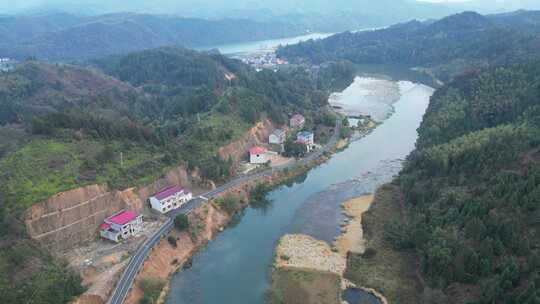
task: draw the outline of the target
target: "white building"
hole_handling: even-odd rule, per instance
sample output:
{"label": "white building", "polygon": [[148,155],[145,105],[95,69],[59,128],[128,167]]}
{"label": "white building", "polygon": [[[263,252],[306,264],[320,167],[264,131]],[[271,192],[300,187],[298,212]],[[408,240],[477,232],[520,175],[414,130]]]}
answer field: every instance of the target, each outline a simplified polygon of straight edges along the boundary
{"label": "white building", "polygon": [[161,190],[153,196],[148,199],[150,203],[152,208],[158,211],[163,214],[175,209],[179,208],[192,199],[192,193],[187,189],[176,186],[171,186]]}
{"label": "white building", "polygon": [[119,242],[126,239],[131,236],[138,234],[142,229],[143,220],[142,216],[134,212],[126,210],[123,210],[105,219],[103,224],[100,225],[100,233],[101,237],[108,239],[115,242]]}
{"label": "white building", "polygon": [[266,148],[260,147],[254,147],[249,150],[250,155],[250,163],[253,164],[264,164],[268,162],[269,158],[267,152],[268,152]]}
{"label": "white building", "polygon": [[280,145],[286,142],[287,133],[285,130],[281,129],[275,129],[269,136],[269,143],[272,144],[276,144]]}

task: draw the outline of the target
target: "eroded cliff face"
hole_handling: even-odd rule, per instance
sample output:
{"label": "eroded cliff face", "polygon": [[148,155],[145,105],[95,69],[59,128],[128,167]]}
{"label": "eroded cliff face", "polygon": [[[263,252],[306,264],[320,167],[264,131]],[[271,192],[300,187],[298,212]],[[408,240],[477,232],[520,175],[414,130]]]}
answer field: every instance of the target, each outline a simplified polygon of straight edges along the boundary
{"label": "eroded cliff face", "polygon": [[75,189],[57,194],[43,202],[36,204],[27,211],[25,219],[27,230],[30,236],[37,240],[49,249],[55,251],[67,249],[83,242],[95,239],[98,231],[97,228],[102,221],[108,216],[116,212],[125,208],[136,209],[131,207],[128,202],[124,200],[118,191],[110,191],[106,185],[92,185],[85,187]]}
{"label": "eroded cliff face", "polygon": [[240,162],[242,159],[247,158],[247,154],[250,148],[254,146],[268,143],[268,139],[269,135],[273,132],[276,127],[274,125],[270,120],[267,119],[261,122],[260,122],[247,132],[243,137],[238,140],[231,143],[219,149],[219,154],[221,158],[225,159],[229,159],[229,157],[236,163]]}
{"label": "eroded cliff face", "polygon": [[190,174],[181,166],[170,171],[162,178],[144,187],[132,188],[121,191],[109,189],[106,185],[91,185],[59,193],[42,202],[36,204],[27,210],[25,216],[25,222],[29,235],[54,252],[61,252],[74,248],[83,243],[95,240],[99,237],[98,227],[105,218],[123,209],[128,209],[138,212],[142,212],[147,198],[165,186],[176,184],[191,188],[196,193],[202,191],[198,186],[201,182],[197,173]]}

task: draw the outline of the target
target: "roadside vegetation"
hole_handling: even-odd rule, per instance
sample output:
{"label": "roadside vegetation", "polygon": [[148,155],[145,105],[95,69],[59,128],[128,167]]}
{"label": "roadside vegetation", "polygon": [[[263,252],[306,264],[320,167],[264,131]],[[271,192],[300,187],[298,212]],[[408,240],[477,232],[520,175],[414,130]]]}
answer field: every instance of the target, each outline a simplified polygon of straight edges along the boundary
{"label": "roadside vegetation", "polygon": [[236,195],[230,194],[224,197],[216,199],[215,202],[217,206],[228,214],[233,215],[239,211],[245,203],[242,198]]}
{"label": "roadside vegetation", "polygon": [[179,214],[174,220],[174,225],[177,230],[181,232],[187,230],[189,227],[189,219],[187,215],[185,214]]}
{"label": "roadside vegetation", "polygon": [[160,279],[151,278],[147,278],[139,281],[139,287],[142,291],[144,295],[139,301],[139,304],[156,304],[161,292],[165,286],[165,281]]}

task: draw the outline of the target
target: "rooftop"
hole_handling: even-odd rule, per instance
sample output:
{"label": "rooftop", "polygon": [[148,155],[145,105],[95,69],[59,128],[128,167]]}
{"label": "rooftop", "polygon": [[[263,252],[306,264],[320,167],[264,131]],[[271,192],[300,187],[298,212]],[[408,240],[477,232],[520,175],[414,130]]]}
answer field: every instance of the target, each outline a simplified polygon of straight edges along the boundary
{"label": "rooftop", "polygon": [[291,120],[296,121],[300,121],[305,120],[304,116],[300,114],[296,114],[292,116],[291,119]]}
{"label": "rooftop", "polygon": [[124,225],[132,221],[138,217],[138,214],[134,212],[126,210],[123,210],[113,215],[105,220],[105,224],[109,223],[113,223],[119,225]]}
{"label": "rooftop", "polygon": [[313,133],[311,132],[305,131],[301,131],[303,132],[299,132],[297,135],[297,137],[309,137],[313,135]]}
{"label": "rooftop", "polygon": [[185,190],[184,188],[177,186],[170,186],[161,190],[153,196],[157,199],[160,200],[162,200],[166,198],[177,194],[178,193],[184,192]]}
{"label": "rooftop", "polygon": [[253,147],[249,150],[250,154],[255,155],[265,154],[267,151],[267,149],[263,147],[260,147],[257,146]]}
{"label": "rooftop", "polygon": [[281,136],[285,135],[286,131],[282,129],[276,129],[271,133],[277,136]]}

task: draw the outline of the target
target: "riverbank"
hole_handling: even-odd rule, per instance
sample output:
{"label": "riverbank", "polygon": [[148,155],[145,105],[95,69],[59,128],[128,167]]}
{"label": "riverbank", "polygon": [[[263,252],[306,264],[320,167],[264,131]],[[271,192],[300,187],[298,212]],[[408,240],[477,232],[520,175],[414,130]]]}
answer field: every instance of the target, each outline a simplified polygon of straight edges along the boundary
{"label": "riverbank", "polygon": [[145,281],[164,282],[164,287],[160,294],[158,303],[163,303],[164,295],[168,287],[167,283],[171,275],[182,267],[197,250],[202,247],[214,237],[230,220],[230,216],[214,204],[208,203],[198,208],[188,215],[188,219],[190,226],[189,230],[181,232],[174,228],[166,238],[162,239],[145,262],[134,283],[133,287],[125,301],[128,304],[138,304],[145,295],[141,283]]}
{"label": "riverbank", "polygon": [[399,100],[403,92],[407,90],[406,82],[398,82],[382,78],[366,77],[357,76],[349,87],[342,92],[338,93],[334,93],[330,96],[329,101],[330,105],[336,109],[340,113],[349,117],[369,117],[377,122],[381,122],[387,119],[394,111],[393,105]]}
{"label": "riverbank", "polygon": [[[360,287],[345,277],[349,256],[354,255],[365,256],[366,252],[365,241],[363,237],[362,217],[364,213],[368,211],[374,201],[374,195],[365,195],[345,201],[341,206],[346,218],[342,226],[342,234],[338,236],[333,246],[309,236],[300,234],[283,236],[276,247],[274,263],[271,276],[272,283],[269,295],[271,303],[293,303],[312,304],[323,303],[327,304],[342,303],[342,293],[349,289],[361,290],[379,299],[379,303],[388,303],[385,297],[374,288]],[[335,281],[339,287],[337,289]]]}
{"label": "riverbank", "polygon": [[365,249],[365,240],[363,236],[362,219],[363,214],[368,211],[372,204],[374,199],[374,195],[366,195],[346,201],[342,204],[343,212],[347,217],[342,226],[342,233],[335,241],[334,246],[341,255],[346,257],[349,253],[360,254],[364,253]]}
{"label": "riverbank", "polygon": [[[125,304],[138,304],[145,295],[140,283],[151,281],[164,283],[156,303],[164,303],[170,288],[170,277],[187,265],[196,252],[202,249],[234,220],[236,215],[249,205],[251,190],[261,183],[267,184],[266,189],[271,189],[287,183],[292,180],[324,162],[334,153],[339,150],[340,143],[347,142],[346,141],[338,141],[329,149],[327,153],[323,153],[318,157],[294,167],[280,171],[276,170],[274,174],[261,180],[249,181],[230,189],[192,211],[188,217],[190,224],[189,230],[184,232],[174,230],[161,240],[144,263],[141,270],[136,277],[135,282],[126,299]],[[240,203],[235,205],[233,210],[217,204],[218,200],[232,196]],[[196,230],[197,237],[193,237]]]}
{"label": "riverbank", "polygon": [[356,285],[374,289],[383,294],[387,299],[389,303],[420,303],[419,295],[423,289],[422,283],[416,272],[416,260],[413,253],[404,251],[395,251],[385,238],[385,227],[392,225],[400,225],[400,220],[405,216],[401,208],[402,198],[398,186],[391,184],[386,184],[377,190],[372,206],[362,217],[362,224],[365,241],[365,247],[371,251],[370,255],[356,253],[350,254],[347,260],[347,269],[345,275],[347,279]]}
{"label": "riverbank", "polygon": [[[394,105],[395,113],[361,140],[352,140],[347,148],[333,155],[328,161],[267,194],[265,200],[272,201],[263,208],[247,208],[238,220],[193,257],[192,267],[174,275],[167,304],[210,304],[219,302],[262,304],[266,302],[269,290],[274,281],[269,279],[269,271],[275,257],[275,246],[284,234],[304,234],[331,244],[340,233],[340,225],[344,217],[341,213],[340,203],[367,193],[373,193],[380,186],[391,181],[401,168],[401,161],[413,148],[417,136],[416,132],[433,90],[424,86],[411,84]],[[330,296],[319,300],[319,304],[338,300],[338,284],[332,284],[340,275],[324,272],[308,272],[304,269],[294,269],[287,272],[283,286],[293,286],[287,290],[294,299],[296,293],[296,303],[302,303],[303,298],[308,296],[302,289],[310,290],[307,286],[296,288],[291,279],[300,276],[308,276],[320,282],[320,286],[311,290],[313,296]],[[329,292],[317,292],[327,287]]]}

